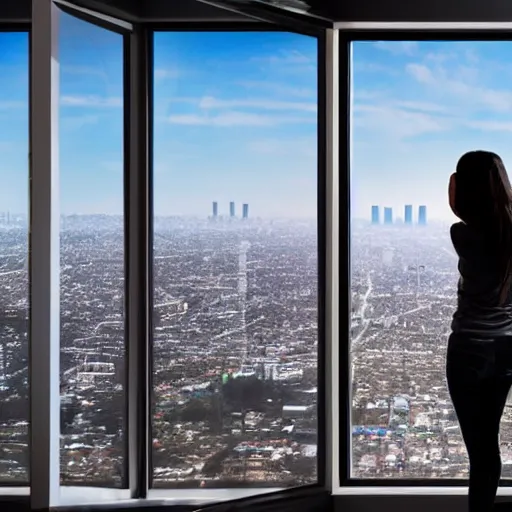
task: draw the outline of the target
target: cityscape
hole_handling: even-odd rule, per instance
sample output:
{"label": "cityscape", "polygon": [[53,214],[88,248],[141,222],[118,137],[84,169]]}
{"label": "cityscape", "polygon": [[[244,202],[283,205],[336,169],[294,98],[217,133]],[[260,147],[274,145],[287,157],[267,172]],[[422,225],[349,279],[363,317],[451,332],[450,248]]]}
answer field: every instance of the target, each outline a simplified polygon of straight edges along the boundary
{"label": "cityscape", "polygon": [[[317,418],[317,242],[315,221],[266,220],[216,215],[218,217],[155,217],[153,335],[153,434],[152,438],[153,488],[231,487],[282,487],[308,484],[316,480]],[[399,224],[374,226],[370,219],[352,221],[352,476],[362,478],[467,478],[469,461],[445,383],[445,350],[456,299],[457,261],[448,235],[449,224],[433,221],[415,230]],[[62,217],[61,338],[61,484],[124,487],[125,380],[123,247],[122,216],[74,216]],[[2,348],[0,352],[0,420],[1,480],[7,483],[28,481],[28,281],[26,259],[27,241],[26,218],[0,214],[1,254],[0,275],[9,294],[3,294]],[[512,402],[504,412],[501,435],[504,477],[512,478]]]}
{"label": "cityscape", "polygon": [[[451,321],[456,306],[457,258],[449,238],[449,223],[433,222],[416,229],[397,224],[374,226],[372,221],[352,221],[352,302],[351,325],[352,401],[352,476],[362,478],[467,478],[469,466],[465,447],[445,381],[445,356]],[[512,478],[512,403],[507,402],[501,425],[501,444],[504,478]]]}
{"label": "cityscape", "polygon": [[[213,217],[154,217],[153,387],[152,486],[164,488],[229,487],[288,487],[317,481],[317,352],[318,348],[317,233],[316,221],[254,220],[248,217],[248,205],[242,208],[242,218],[216,216],[217,206],[212,204]],[[63,485],[126,486],[125,419],[124,265],[122,216],[62,216],[61,233],[61,480]],[[0,479],[4,482],[28,482],[28,294],[26,218],[12,216],[0,225],[0,274],[5,292],[2,297],[2,350],[0,354]]]}

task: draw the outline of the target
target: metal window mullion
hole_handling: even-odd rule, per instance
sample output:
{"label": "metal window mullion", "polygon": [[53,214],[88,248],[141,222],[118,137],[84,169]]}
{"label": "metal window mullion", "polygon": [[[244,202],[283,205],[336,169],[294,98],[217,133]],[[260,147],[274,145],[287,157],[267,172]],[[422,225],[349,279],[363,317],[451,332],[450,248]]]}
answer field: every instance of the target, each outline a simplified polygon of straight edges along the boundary
{"label": "metal window mullion", "polygon": [[336,111],[339,119],[337,139],[339,160],[337,164],[339,201],[341,206],[338,210],[336,230],[338,234],[337,273],[336,272],[338,290],[337,306],[339,313],[336,326],[339,340],[340,324],[340,316],[342,337],[336,345],[336,354],[333,360],[333,367],[336,371],[333,383],[336,387],[337,418],[335,418],[337,445],[336,455],[338,460],[336,477],[333,481],[333,490],[345,484],[351,477],[352,452],[351,433],[351,398],[352,370],[350,350],[351,272],[350,248],[351,244],[350,179],[351,165],[351,95],[352,91],[351,66],[351,42],[338,30],[338,52],[337,57],[338,67],[337,71],[338,83]]}
{"label": "metal window mullion", "polygon": [[58,11],[51,0],[32,0],[32,13],[30,87],[30,213],[29,254],[30,276],[30,350],[29,354],[30,382],[30,461],[31,509],[48,509],[59,505],[59,486],[60,402],[59,381],[60,359],[60,254],[59,163],[58,128],[59,104]]}
{"label": "metal window mullion", "polygon": [[150,415],[150,361],[149,354],[150,332],[150,232],[149,228],[150,216],[149,160],[148,137],[148,95],[149,89],[148,64],[148,32],[142,27],[138,26],[128,36],[126,61],[125,102],[125,160],[126,164],[125,195],[126,280],[127,370],[126,378],[128,397],[128,484],[132,499],[146,498],[149,484]]}
{"label": "metal window mullion", "polygon": [[340,89],[339,56],[339,30],[327,29],[325,36],[325,50],[322,63],[324,75],[325,99],[324,103],[325,113],[325,145],[321,150],[326,152],[324,156],[326,177],[325,182],[326,191],[325,210],[326,219],[325,288],[325,324],[326,352],[325,359],[327,363],[326,372],[327,438],[327,486],[331,489],[339,485],[338,461],[340,456],[339,449],[339,366],[339,201],[339,174],[341,170],[339,166],[339,121],[340,117],[339,104]]}

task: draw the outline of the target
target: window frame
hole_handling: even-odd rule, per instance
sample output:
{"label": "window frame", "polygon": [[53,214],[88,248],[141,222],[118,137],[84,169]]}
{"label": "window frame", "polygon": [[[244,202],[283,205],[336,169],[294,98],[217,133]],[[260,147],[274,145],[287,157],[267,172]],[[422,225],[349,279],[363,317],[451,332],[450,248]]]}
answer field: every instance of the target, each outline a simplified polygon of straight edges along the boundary
{"label": "window frame", "polygon": [[[31,464],[31,487],[27,488],[33,507],[40,508],[59,506],[92,505],[113,501],[135,504],[164,499],[197,505],[203,501],[199,489],[186,489],[187,498],[180,500],[184,490],[151,488],[152,357],[153,265],[152,249],[153,219],[153,35],[161,31],[242,32],[293,32],[317,38],[317,203],[318,271],[318,389],[317,397],[318,423],[317,459],[318,479],[315,484],[276,491],[250,488],[243,502],[268,504],[295,496],[325,494],[330,486],[327,469],[329,439],[324,434],[327,430],[327,391],[329,379],[326,371],[326,321],[329,300],[326,296],[326,240],[329,236],[325,206],[327,197],[325,72],[326,68],[325,31],[315,27],[302,31],[270,22],[158,23],[133,22],[130,29],[116,23],[99,13],[77,7],[63,0],[33,0],[35,39],[31,35],[30,72],[30,164],[31,190],[36,187],[34,180],[45,190],[31,195],[30,238],[31,263],[30,267],[31,313],[30,332],[38,332],[36,344],[30,335],[30,353],[31,441],[41,445]],[[56,332],[52,326],[57,314],[52,307],[50,286],[33,285],[32,276],[42,274],[41,268],[48,269],[47,283],[58,281],[58,267],[52,257],[60,252],[56,224],[59,199],[47,184],[59,176],[52,161],[60,145],[53,120],[58,112],[58,76],[53,66],[40,64],[34,69],[36,61],[50,63],[59,47],[55,40],[57,30],[57,9],[99,27],[123,34],[124,187],[125,333],[125,391],[126,395],[125,458],[125,485],[121,488],[102,488],[80,485],[64,486],[60,484],[60,450],[58,446],[59,431],[49,427],[43,412],[57,409],[60,395],[55,393],[56,353]],[[244,495],[227,489],[207,489],[207,494],[226,503]],[[34,371],[34,354],[45,355],[43,369]],[[43,389],[48,397],[42,406],[37,398]],[[32,312],[35,303],[39,315],[34,327]],[[44,85],[35,91],[36,78]],[[38,178],[32,170],[37,160]],[[34,208],[34,197],[39,198]],[[5,494],[0,486],[0,495]]]}
{"label": "window frame", "polygon": [[[26,34],[27,38],[27,45],[28,53],[27,57],[28,73],[27,72],[29,83],[27,89],[30,97],[30,73],[31,51],[31,24],[24,21],[13,21],[5,22],[0,20],[0,33],[13,33]],[[6,489],[5,495],[16,497],[17,495],[28,496],[30,492],[30,462],[27,469],[27,481],[17,481],[7,482],[4,484],[0,482],[0,488]],[[27,133],[30,133],[30,109],[29,109]],[[30,323],[28,322],[27,340],[29,339],[30,333]],[[27,404],[28,408],[28,420],[30,424],[30,404]],[[29,243],[27,237],[27,253],[29,250]],[[27,178],[29,175],[29,167],[27,164]],[[26,212],[28,220],[30,206]],[[29,189],[29,183],[27,179],[27,193]],[[30,438],[30,428],[27,433],[28,438]],[[26,149],[28,154],[30,141]],[[27,448],[30,452],[30,443]],[[28,229],[27,236],[28,238]]]}
{"label": "window frame", "polygon": [[[154,22],[142,23],[148,32],[150,41],[148,59],[150,83],[149,91],[148,134],[150,201],[148,206],[150,214],[148,230],[151,255],[149,273],[150,277],[151,311],[153,307],[152,251],[153,245],[153,155],[154,100],[153,95],[154,59],[154,35],[160,32],[256,32],[287,32],[312,37],[317,40],[317,193],[318,295],[318,347],[317,358],[318,377],[317,408],[318,412],[317,427],[318,431],[317,452],[317,483],[290,489],[281,489],[277,491],[265,492],[265,488],[247,488],[247,494],[254,494],[250,499],[270,499],[274,495],[289,494],[300,490],[310,489],[314,492],[328,488],[327,463],[329,450],[327,436],[320,434],[327,432],[327,401],[326,394],[328,379],[322,375],[322,369],[326,368],[327,357],[326,352],[326,265],[327,213],[325,205],[328,192],[326,187],[327,179],[325,151],[326,129],[325,87],[326,39],[325,31],[309,26],[302,31],[293,30],[287,25],[256,21],[244,23],[236,22]],[[156,488],[152,487],[152,464],[150,463],[150,474],[147,498],[171,497],[175,489]],[[148,371],[151,379],[153,364],[152,354],[153,330],[151,325],[148,342],[149,366]],[[148,460],[151,461],[152,446],[148,446]],[[150,421],[149,428],[152,433],[152,413],[148,416]],[[218,491],[230,491],[219,487]],[[187,490],[192,495],[194,490]]]}
{"label": "window frame", "polygon": [[[343,179],[342,188],[344,192],[342,203],[341,224],[340,230],[343,273],[340,277],[343,293],[341,294],[342,304],[340,310],[344,312],[341,325],[342,338],[344,342],[340,344],[338,373],[340,377],[339,408],[339,440],[340,448],[338,456],[339,480],[333,488],[333,494],[352,495],[370,494],[381,495],[395,495],[399,494],[416,495],[428,494],[455,495],[465,494],[469,479],[356,478],[352,476],[352,427],[351,416],[352,410],[351,337],[350,333],[351,275],[350,247],[351,241],[351,145],[352,93],[351,89],[352,77],[352,43],[362,41],[435,41],[443,42],[486,41],[511,41],[510,32],[512,28],[512,22],[351,22],[337,22],[335,26],[340,32],[340,63],[339,72],[340,94],[340,119],[346,120],[340,129],[339,152],[347,157],[340,162],[340,175]],[[500,480],[498,496],[512,496],[512,478]]]}

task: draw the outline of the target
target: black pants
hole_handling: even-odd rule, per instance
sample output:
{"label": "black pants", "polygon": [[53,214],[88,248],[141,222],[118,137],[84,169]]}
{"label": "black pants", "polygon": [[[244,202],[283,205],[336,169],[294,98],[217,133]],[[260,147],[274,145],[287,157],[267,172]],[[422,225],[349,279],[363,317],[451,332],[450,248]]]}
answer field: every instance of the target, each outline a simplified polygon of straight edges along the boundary
{"label": "black pants", "polygon": [[487,339],[461,334],[452,334],[449,339],[447,357],[447,381],[450,394],[459,422],[463,438],[466,445],[470,463],[469,488],[469,512],[486,512],[492,509],[501,473],[501,462],[499,442],[499,433],[500,421],[512,382],[512,337],[502,337]]}

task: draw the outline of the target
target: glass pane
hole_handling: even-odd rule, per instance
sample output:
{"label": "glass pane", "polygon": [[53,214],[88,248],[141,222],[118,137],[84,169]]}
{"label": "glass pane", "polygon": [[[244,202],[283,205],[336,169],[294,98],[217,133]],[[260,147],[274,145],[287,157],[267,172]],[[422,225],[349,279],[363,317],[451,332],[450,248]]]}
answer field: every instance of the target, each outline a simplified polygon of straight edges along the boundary
{"label": "glass pane", "polygon": [[[460,156],[469,150],[484,149],[496,152],[511,166],[510,140],[512,99],[508,86],[510,42],[388,42],[369,41],[353,43],[353,114],[351,191],[352,219],[352,308],[351,347],[353,375],[352,398],[352,476],[367,478],[467,478],[468,461],[461,433],[445,382],[445,361],[447,341],[456,304],[457,260],[450,238],[450,225],[457,220],[448,206],[448,180]],[[501,441],[504,477],[512,477],[512,410],[507,404],[501,426]]]}
{"label": "glass pane", "polygon": [[317,349],[318,345],[317,272],[317,39],[289,33],[197,33],[155,33],[154,92],[155,101],[154,152],[154,354],[153,486],[169,488],[227,487],[280,488],[313,483],[317,478]]}
{"label": "glass pane", "polygon": [[2,181],[2,188],[0,192],[0,411],[0,484],[29,483],[28,425],[29,417],[28,384],[28,316],[29,311],[28,268],[28,151],[29,117],[28,103],[29,87],[29,53],[27,33],[0,33],[0,148],[2,155],[0,162],[0,174]]}
{"label": "glass pane", "polygon": [[124,274],[123,159],[123,36],[61,13],[60,32],[60,112],[61,224],[61,478],[64,485],[124,486],[125,466],[125,412]]}

